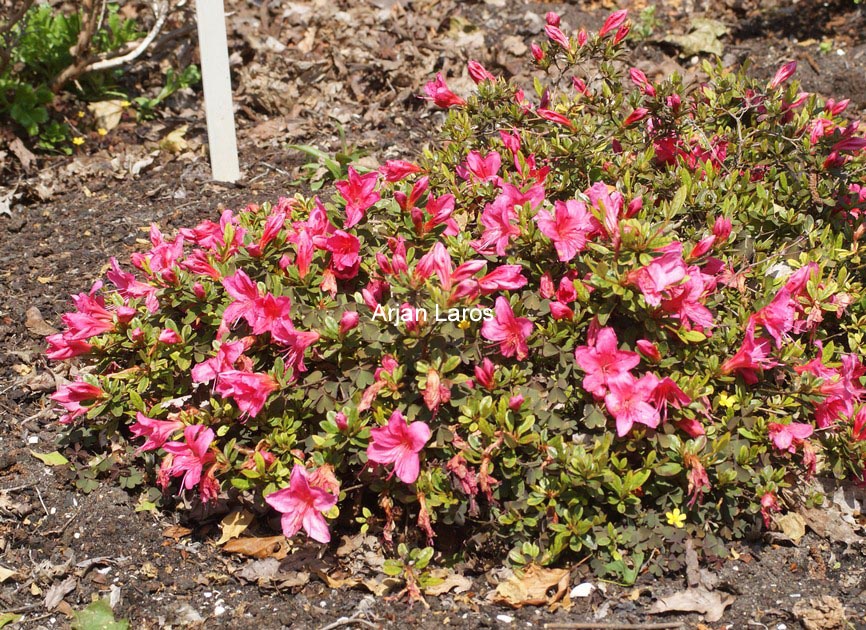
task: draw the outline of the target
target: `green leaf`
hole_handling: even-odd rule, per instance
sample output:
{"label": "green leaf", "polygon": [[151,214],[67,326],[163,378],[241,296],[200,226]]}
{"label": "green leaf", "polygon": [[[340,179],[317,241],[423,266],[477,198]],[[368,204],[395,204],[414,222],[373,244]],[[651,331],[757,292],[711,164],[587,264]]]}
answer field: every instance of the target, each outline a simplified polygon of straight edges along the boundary
{"label": "green leaf", "polygon": [[94,601],[83,610],[74,613],[74,619],[71,625],[72,630],[128,630],[130,623],[126,620],[116,621],[108,600],[103,600]]}
{"label": "green leaf", "polygon": [[15,623],[19,621],[22,617],[22,615],[13,613],[5,613],[0,615],[0,628],[4,627],[10,623]]}
{"label": "green leaf", "polygon": [[38,453],[31,450],[31,454],[36,458],[40,460],[45,464],[49,466],[61,466],[69,463],[69,460],[57,451],[46,453]]}

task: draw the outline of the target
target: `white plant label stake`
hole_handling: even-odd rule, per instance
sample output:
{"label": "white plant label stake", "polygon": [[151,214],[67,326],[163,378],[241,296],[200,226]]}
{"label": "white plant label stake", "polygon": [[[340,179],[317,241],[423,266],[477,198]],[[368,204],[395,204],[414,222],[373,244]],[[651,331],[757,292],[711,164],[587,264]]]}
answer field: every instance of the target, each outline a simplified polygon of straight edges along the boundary
{"label": "white plant label stake", "polygon": [[213,180],[225,182],[236,182],[240,177],[235,124],[232,101],[228,48],[223,0],[196,0],[196,12],[202,71],[209,148]]}

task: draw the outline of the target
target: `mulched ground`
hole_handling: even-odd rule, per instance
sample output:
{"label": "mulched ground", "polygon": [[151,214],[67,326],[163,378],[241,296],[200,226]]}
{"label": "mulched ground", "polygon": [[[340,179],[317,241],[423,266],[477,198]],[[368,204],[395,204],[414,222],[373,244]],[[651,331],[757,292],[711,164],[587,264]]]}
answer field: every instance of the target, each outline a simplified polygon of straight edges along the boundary
{"label": "mulched ground", "polygon": [[[372,161],[411,156],[431,139],[440,116],[416,97],[425,81],[441,70],[457,92],[470,88],[465,61],[475,57],[496,73],[528,78],[520,57],[541,32],[545,11],[559,10],[568,26],[598,27],[609,10],[629,6],[637,17],[649,4],[657,4],[653,18],[643,13],[644,39],[637,47],[634,62],[653,76],[693,72],[701,53],[684,56],[669,36],[687,33],[696,15],[718,20],[729,29],[721,39],[726,66],[749,60],[756,76],[770,76],[782,62],[797,58],[804,89],[851,100],[853,113],[866,111],[866,43],[863,38],[864,8],[849,1],[667,0],[660,2],[582,2],[579,6],[511,0],[383,0],[249,3],[227,0],[244,181],[237,187],[210,183],[199,95],[191,92],[173,96],[159,119],[140,125],[126,119],[105,137],[90,132],[84,147],[72,157],[39,158],[25,169],[15,151],[0,149],[0,199],[11,199],[11,214],[0,218],[0,489],[0,553],[0,565],[16,572],[0,581],[0,612],[23,613],[22,627],[67,628],[70,610],[80,610],[95,597],[111,597],[117,617],[130,619],[133,627],[324,628],[348,616],[356,627],[530,627],[591,621],[623,624],[682,620],[687,628],[791,628],[800,625],[796,612],[822,596],[835,596],[846,608],[851,627],[866,628],[866,561],[862,549],[807,535],[799,545],[737,543],[737,558],[709,568],[735,600],[720,622],[703,624],[699,615],[648,616],[653,600],[684,587],[682,575],[659,580],[645,574],[632,589],[609,584],[566,606],[513,610],[488,603],[499,569],[482,565],[469,591],[428,598],[429,609],[356,589],[333,589],[325,582],[348,578],[353,556],[302,548],[281,565],[294,576],[311,566],[309,581],[250,581],[256,562],[215,550],[214,524],[177,537],[163,535],[178,522],[176,513],[135,512],[139,497],[106,480],[87,494],[76,488],[76,474],[64,467],[47,467],[30,453],[57,450],[60,431],[49,399],[56,378],[43,357],[42,326],[57,325],[69,293],[87,290],[112,255],[124,260],[146,237],[145,227],[156,221],[166,232],[216,216],[221,207],[235,208],[292,193],[306,156],[286,148],[290,144],[314,144],[331,153],[346,145],[363,149]],[[572,571],[571,584],[595,580],[580,566]],[[72,462],[85,464],[90,455],[61,447]],[[134,77],[148,88],[157,74],[146,68]],[[185,125],[181,143],[159,142]],[[172,54],[195,55],[188,43]],[[26,318],[32,306],[45,321]]]}

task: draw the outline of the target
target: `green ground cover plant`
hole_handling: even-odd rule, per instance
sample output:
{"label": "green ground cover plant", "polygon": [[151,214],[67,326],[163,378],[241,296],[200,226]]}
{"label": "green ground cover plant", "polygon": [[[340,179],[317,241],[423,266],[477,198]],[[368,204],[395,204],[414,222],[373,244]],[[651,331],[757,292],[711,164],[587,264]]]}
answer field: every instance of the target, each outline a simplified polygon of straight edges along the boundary
{"label": "green ground cover plant", "polygon": [[280,513],[283,533],[329,543],[333,531],[368,530],[399,551],[392,570],[428,563],[438,537],[459,531],[466,551],[502,552],[514,564],[549,564],[589,555],[597,573],[630,583],[641,570],[664,571],[688,537],[708,555],[725,556],[725,541],[751,535],[798,502],[821,501],[803,489],[814,474],[862,482],[866,451],[862,348],[866,307],[860,246],[866,202],[862,132],[845,114],[847,103],[800,92],[791,62],[765,82],[706,62],[702,81],[687,85],[676,75],[654,84],[628,62],[626,13],[615,12],[598,32],[567,35],[556,14],[547,15],[546,41],[530,48],[539,75],[529,92],[470,61],[476,93],[459,97],[440,75],[424,88],[431,105],[449,109],[441,134],[416,161],[389,160],[379,171],[361,174],[353,168],[322,197],[292,196],[222,215],[170,236],[151,228],[152,249],[133,255],[129,269],[112,259],[106,281],[75,297],[63,332],[49,338],[48,357],[84,365],[78,380],[57,390],[72,444],[134,444],[141,474],[177,506],[238,501],[260,516]]}

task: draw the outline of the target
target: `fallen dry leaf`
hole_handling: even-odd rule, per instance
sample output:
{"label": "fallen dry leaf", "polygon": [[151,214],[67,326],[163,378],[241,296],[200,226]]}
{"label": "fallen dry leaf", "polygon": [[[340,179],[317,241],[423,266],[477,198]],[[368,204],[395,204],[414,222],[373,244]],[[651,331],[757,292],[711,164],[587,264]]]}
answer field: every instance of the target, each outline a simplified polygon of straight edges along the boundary
{"label": "fallen dry leaf", "polygon": [[251,537],[237,538],[229,541],[222,548],[225,552],[239,554],[257,558],[273,558],[280,559],[285,558],[288,554],[289,548],[289,544],[286,538],[281,535],[268,537]]}
{"label": "fallen dry leaf", "polygon": [[783,534],[792,541],[795,545],[799,545],[800,541],[806,532],[806,520],[799,514],[791,512],[777,518],[775,522]]}
{"label": "fallen dry leaf", "polygon": [[457,593],[461,593],[472,589],[472,580],[465,576],[448,569],[435,569],[430,572],[432,577],[437,578],[443,582],[424,588],[424,594],[432,596],[438,596],[446,593],[450,591]]}
{"label": "fallen dry leaf", "polygon": [[188,130],[188,125],[183,125],[169,133],[163,138],[160,141],[158,146],[162,149],[174,155],[178,154],[186,150],[189,146],[189,144],[185,138],[185,135]]}
{"label": "fallen dry leaf", "polygon": [[713,622],[720,620],[725,609],[734,602],[735,598],[729,594],[716,591],[709,591],[702,587],[685,589],[665,597],[658,598],[648,612],[652,614],[660,614],[668,612],[697,612],[705,615],[706,621]]}
{"label": "fallen dry leaf", "polygon": [[721,56],[723,52],[723,46],[720,38],[728,33],[728,28],[718,20],[697,17],[692,19],[690,33],[683,35],[670,35],[664,38],[664,41],[680,47],[683,55],[687,57],[702,53],[707,53]]}
{"label": "fallen dry leaf", "polygon": [[342,579],[333,577],[329,572],[324,570],[321,568],[315,568],[314,571],[317,576],[330,588],[338,589],[339,588],[352,588],[361,583],[361,580],[357,578],[348,578]]}
{"label": "fallen dry leaf", "polygon": [[8,145],[13,154],[19,159],[25,172],[30,172],[32,164],[36,160],[36,156],[31,152],[30,152],[19,138],[15,137]]}
{"label": "fallen dry leaf", "polygon": [[173,525],[166,528],[162,533],[163,537],[170,538],[174,539],[176,541],[183,537],[188,535],[192,533],[191,529],[177,525]]}
{"label": "fallen dry leaf", "polygon": [[799,511],[805,520],[805,524],[819,536],[835,542],[843,542],[848,545],[863,543],[863,537],[857,534],[852,525],[845,521],[840,513],[834,509],[809,508],[803,507]]}
{"label": "fallen dry leaf", "polygon": [[819,598],[811,599],[807,602],[803,601],[796,604],[792,610],[807,630],[832,630],[848,628],[847,618],[843,604],[835,597],[824,595]]}
{"label": "fallen dry leaf", "polygon": [[[494,602],[517,608],[528,605],[541,606],[556,602],[564,596],[568,588],[569,580],[569,571],[565,569],[547,569],[532,564],[523,573],[521,577],[514,575],[498,585],[495,592]],[[548,596],[548,591],[555,587],[557,591],[552,595]]]}
{"label": "fallen dry leaf", "polygon": [[221,523],[222,531],[221,537],[216,543],[217,546],[221,546],[233,538],[238,538],[248,527],[253,519],[253,514],[246,510],[241,510],[232,512],[222,519]]}
{"label": "fallen dry leaf", "polygon": [[293,570],[287,571],[281,571],[281,561],[273,557],[251,561],[234,574],[247,581],[256,583],[260,586],[266,586],[273,584],[283,588],[297,587],[306,585],[310,579],[310,572],[302,570],[298,571]]}
{"label": "fallen dry leaf", "polygon": [[17,574],[15,570],[0,566],[0,583],[4,582]]}
{"label": "fallen dry leaf", "polygon": [[121,120],[124,107],[124,100],[108,100],[89,103],[88,108],[94,115],[97,128],[102,128],[109,131],[117,127]]}
{"label": "fallen dry leaf", "polygon": [[43,318],[38,308],[34,306],[28,309],[25,314],[25,326],[30,333],[36,336],[42,337],[58,333],[59,331],[47,323]]}
{"label": "fallen dry leaf", "polygon": [[45,607],[50,611],[57,607],[63,597],[76,588],[78,581],[76,577],[71,576],[60,582],[56,583],[51,586],[45,594],[44,603]]}

